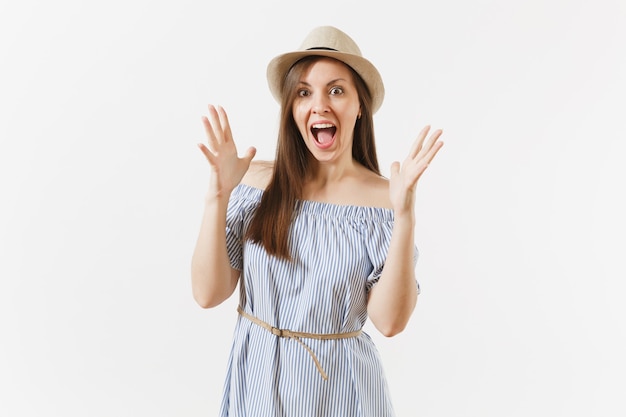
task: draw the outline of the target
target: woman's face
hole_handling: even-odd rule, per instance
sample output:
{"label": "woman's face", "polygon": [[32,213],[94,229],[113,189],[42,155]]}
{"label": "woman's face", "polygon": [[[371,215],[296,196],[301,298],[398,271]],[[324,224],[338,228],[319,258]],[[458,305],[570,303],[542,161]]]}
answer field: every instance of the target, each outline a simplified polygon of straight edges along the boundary
{"label": "woman's face", "polygon": [[293,117],[309,151],[320,162],[334,162],[351,161],[352,155],[352,146],[355,123],[360,114],[360,107],[358,94],[352,77],[352,73],[346,65],[336,60],[328,58],[322,58],[311,64],[308,69],[304,71],[297,85],[296,98],[292,107]]}

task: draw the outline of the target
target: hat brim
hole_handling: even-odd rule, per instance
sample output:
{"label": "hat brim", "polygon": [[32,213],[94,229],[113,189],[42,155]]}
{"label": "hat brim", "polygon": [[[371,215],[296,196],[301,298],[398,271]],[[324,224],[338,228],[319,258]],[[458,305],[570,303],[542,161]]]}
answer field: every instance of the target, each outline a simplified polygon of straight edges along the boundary
{"label": "hat brim", "polygon": [[309,50],[286,53],[278,56],[271,60],[267,68],[267,77],[270,90],[274,98],[280,103],[282,99],[282,85],[285,77],[290,68],[298,61],[303,58],[310,56],[318,56],[334,58],[350,66],[355,72],[361,76],[368,88],[372,99],[372,114],[376,112],[382,104],[385,93],[381,75],[373,64],[363,57],[352,54],[329,50]]}

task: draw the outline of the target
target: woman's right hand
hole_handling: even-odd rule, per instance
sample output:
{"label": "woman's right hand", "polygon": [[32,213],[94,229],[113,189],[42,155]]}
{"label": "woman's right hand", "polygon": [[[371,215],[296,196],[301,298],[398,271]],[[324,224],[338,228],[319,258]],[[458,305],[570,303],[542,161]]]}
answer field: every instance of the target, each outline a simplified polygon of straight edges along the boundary
{"label": "woman's right hand", "polygon": [[248,169],[251,161],[257,152],[254,147],[248,148],[243,158],[239,158],[225,110],[220,106],[208,105],[208,117],[203,115],[202,120],[207,138],[207,145],[200,143],[198,146],[211,166],[212,172],[208,197],[222,198],[228,199],[232,191],[241,181]]}

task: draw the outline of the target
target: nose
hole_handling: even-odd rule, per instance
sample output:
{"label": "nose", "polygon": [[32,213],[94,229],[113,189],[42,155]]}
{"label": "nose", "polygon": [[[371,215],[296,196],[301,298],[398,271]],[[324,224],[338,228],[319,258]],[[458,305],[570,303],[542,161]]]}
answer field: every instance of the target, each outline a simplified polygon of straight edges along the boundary
{"label": "nose", "polygon": [[311,111],[315,114],[321,114],[329,112],[329,101],[327,96],[323,94],[316,94],[313,99]]}

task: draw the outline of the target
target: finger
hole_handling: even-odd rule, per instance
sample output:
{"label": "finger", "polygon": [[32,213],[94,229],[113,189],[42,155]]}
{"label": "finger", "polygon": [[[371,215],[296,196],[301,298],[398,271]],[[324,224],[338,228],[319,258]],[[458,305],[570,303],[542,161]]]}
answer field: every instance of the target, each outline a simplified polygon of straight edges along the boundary
{"label": "finger", "polygon": [[441,129],[436,130],[430,137],[428,141],[423,145],[422,149],[418,153],[415,158],[418,161],[425,158],[428,160],[428,156],[431,150],[435,147],[438,142],[438,140],[442,133],[443,133]]}
{"label": "finger", "polygon": [[203,125],[209,147],[212,151],[216,149],[217,141],[216,136],[211,123],[207,117],[206,116],[202,116],[201,120],[202,120]]}
{"label": "finger", "polygon": [[244,160],[249,164],[256,154],[257,151],[255,147],[249,147],[243,157]]}
{"label": "finger", "polygon": [[430,129],[430,125],[426,125],[419,133],[417,138],[413,144],[410,150],[409,154],[410,158],[415,158],[419,152],[422,148],[423,143]]}
{"label": "finger", "polygon": [[423,149],[427,150],[427,152],[430,150],[437,141],[442,134],[444,132],[440,129],[438,129],[432,134],[427,143],[424,147]]}
{"label": "finger", "polygon": [[425,158],[427,164],[430,164],[431,162],[442,147],[443,147],[444,143],[440,141],[439,141],[431,147],[431,148],[426,155]]}
{"label": "finger", "polygon": [[207,160],[211,165],[215,165],[215,157],[213,153],[203,144],[199,142],[198,146],[201,151],[204,155]]}
{"label": "finger", "polygon": [[390,171],[390,178],[392,179],[396,177],[399,173],[401,164],[397,161],[395,161],[391,164]]}
{"label": "finger", "polygon": [[227,114],[225,110],[220,106],[218,106],[218,114],[221,126],[221,129],[224,133],[224,142],[226,142],[230,140],[232,140],[232,135],[230,126]]}
{"label": "finger", "polygon": [[224,142],[224,137],[222,124],[217,109],[212,105],[208,105],[208,119],[213,131],[213,135],[215,143],[219,144]]}

